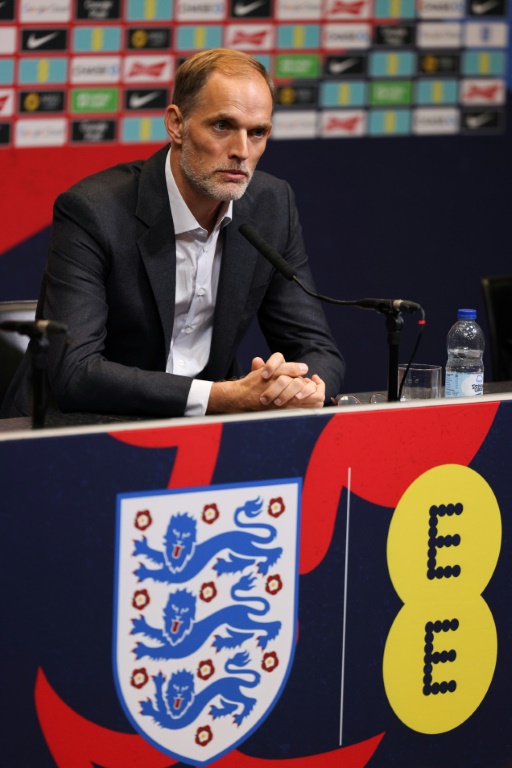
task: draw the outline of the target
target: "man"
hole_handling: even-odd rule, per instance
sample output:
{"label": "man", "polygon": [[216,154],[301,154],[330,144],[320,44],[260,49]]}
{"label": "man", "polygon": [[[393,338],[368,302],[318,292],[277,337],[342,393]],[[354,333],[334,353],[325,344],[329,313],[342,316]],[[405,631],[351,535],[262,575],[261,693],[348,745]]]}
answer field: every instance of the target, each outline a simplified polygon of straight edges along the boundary
{"label": "man", "polygon": [[[49,257],[38,307],[38,316],[67,323],[71,342],[65,347],[53,337],[47,362],[51,393],[63,411],[88,411],[153,416],[174,416],[241,412],[296,407],[320,407],[339,391],[344,367],[318,303],[277,273],[238,232],[240,224],[248,222],[288,261],[300,279],[312,286],[292,192],[286,183],[254,170],[270,136],[274,86],[265,69],[248,54],[219,48],[194,55],[177,70],[172,104],[166,109],[165,122],[171,144],[144,161],[120,165],[82,180],[56,200]],[[256,356],[249,373],[243,377],[235,356],[243,337],[256,314],[272,353],[266,361]],[[29,351],[18,378],[6,399],[4,416],[30,413]]]}

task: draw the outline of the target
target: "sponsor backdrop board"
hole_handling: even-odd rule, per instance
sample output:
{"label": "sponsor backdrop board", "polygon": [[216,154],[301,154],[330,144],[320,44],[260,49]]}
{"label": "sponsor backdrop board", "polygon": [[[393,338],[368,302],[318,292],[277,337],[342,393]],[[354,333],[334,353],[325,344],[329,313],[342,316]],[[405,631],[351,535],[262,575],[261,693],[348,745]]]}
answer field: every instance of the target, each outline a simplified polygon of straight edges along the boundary
{"label": "sponsor backdrop board", "polygon": [[[511,482],[512,400],[351,410],[344,412],[225,420],[160,426],[15,435],[0,439],[2,475],[2,563],[7,582],[3,591],[2,688],[5,704],[0,725],[2,764],[10,768],[92,766],[107,768],[168,768],[174,765],[213,765],[219,768],[454,768],[507,768],[512,760],[510,690],[512,675]],[[402,435],[400,442],[390,447],[390,435]]]}

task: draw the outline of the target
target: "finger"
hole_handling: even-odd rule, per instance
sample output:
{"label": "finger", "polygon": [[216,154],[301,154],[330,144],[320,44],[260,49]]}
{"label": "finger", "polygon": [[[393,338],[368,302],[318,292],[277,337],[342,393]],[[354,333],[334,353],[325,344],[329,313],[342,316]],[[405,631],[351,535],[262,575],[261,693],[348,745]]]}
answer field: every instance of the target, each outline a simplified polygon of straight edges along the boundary
{"label": "finger", "polygon": [[303,387],[303,380],[299,378],[292,378],[284,375],[272,379],[268,386],[262,393],[260,397],[260,401],[263,405],[267,405],[273,403],[279,406],[295,397],[296,393]]}
{"label": "finger", "polygon": [[271,355],[265,363],[262,372],[262,378],[268,379],[274,375],[278,369],[285,361],[284,357],[282,353],[276,352]]}
{"label": "finger", "polygon": [[256,357],[252,359],[251,366],[251,371],[253,371],[257,370],[261,368],[265,365],[265,361],[260,357]]}

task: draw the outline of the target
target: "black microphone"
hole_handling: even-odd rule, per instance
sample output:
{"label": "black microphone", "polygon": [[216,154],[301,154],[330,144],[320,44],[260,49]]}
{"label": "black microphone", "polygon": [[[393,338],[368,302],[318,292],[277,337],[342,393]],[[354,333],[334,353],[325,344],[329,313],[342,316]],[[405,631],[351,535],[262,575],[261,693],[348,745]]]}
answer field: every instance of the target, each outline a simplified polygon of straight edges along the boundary
{"label": "black microphone", "polygon": [[417,303],[410,301],[398,299],[380,299],[368,298],[353,300],[339,300],[316,293],[307,288],[297,277],[292,268],[281,255],[270,246],[249,224],[245,223],[239,227],[239,231],[274,268],[284,277],[288,280],[293,280],[309,295],[320,300],[337,305],[354,306],[365,309],[372,309],[382,313],[395,314],[403,311],[412,313],[420,311],[424,319],[423,308]]}
{"label": "black microphone", "polygon": [[68,329],[67,325],[61,322],[48,320],[20,321],[4,321],[0,323],[0,330],[15,332],[32,337],[42,335],[46,333],[67,333]]}

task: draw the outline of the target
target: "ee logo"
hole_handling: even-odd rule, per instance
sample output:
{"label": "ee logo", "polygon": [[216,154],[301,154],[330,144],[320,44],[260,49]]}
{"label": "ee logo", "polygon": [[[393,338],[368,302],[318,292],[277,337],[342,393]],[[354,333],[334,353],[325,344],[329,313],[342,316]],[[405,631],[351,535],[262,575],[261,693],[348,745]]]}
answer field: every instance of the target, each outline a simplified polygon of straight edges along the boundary
{"label": "ee logo", "polygon": [[387,638],[383,661],[384,684],[389,703],[400,720],[413,730],[427,734],[437,734],[454,729],[470,717],[484,699],[493,677],[497,656],[497,634],[492,614],[482,595],[496,567],[501,545],[501,515],[495,496],[487,482],[475,470],[459,465],[444,465],[429,470],[414,481],[404,494],[395,510],[390,526],[387,547],[387,560],[392,583],[403,604],[392,625]]}

